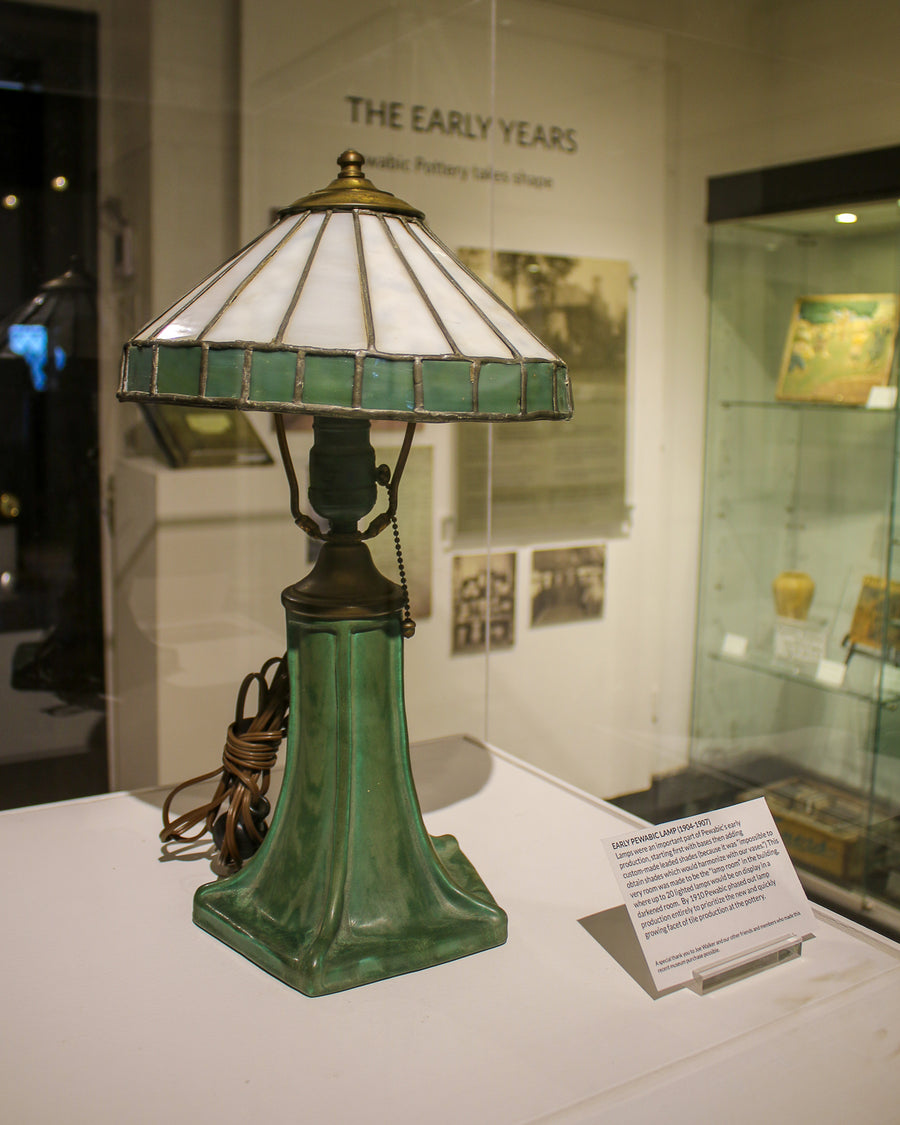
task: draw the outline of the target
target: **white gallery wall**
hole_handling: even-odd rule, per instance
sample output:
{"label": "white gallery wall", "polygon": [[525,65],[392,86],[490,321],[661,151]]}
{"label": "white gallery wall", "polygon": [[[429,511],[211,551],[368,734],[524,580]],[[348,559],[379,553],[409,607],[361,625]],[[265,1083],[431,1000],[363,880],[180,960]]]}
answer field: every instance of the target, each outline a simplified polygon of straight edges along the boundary
{"label": "white gallery wall", "polygon": [[[646,786],[653,774],[687,761],[703,458],[706,331],[705,183],[709,175],[896,142],[900,90],[891,65],[900,36],[892,6],[861,2],[851,26],[837,3],[696,3],[689,10],[665,2],[569,4],[499,0],[493,33],[491,3],[378,3],[342,0],[328,7],[269,0],[249,4],[163,0],[138,5],[152,31],[145,53],[115,0],[105,0],[104,195],[125,198],[137,253],[133,277],[102,277],[107,398],[111,397],[119,342],[268,222],[271,210],[332,179],[336,154],[349,145],[410,167],[368,169],[375,183],[416,203],[446,243],[625,260],[635,277],[629,355],[628,494],[632,515],[626,534],[607,539],[606,603],[602,620],[531,631],[528,620],[529,554],[543,539],[518,544],[517,645],[485,659],[450,655],[450,566],[461,545],[454,535],[455,444],[448,429],[422,426],[416,440],[434,451],[432,611],[407,649],[408,712],[413,739],[470,730],[604,797]],[[107,410],[105,443],[120,508],[125,477],[139,470],[148,493],[111,542],[112,659],[118,784],[170,781],[215,765],[233,706],[236,668],[256,668],[283,633],[279,592],[305,570],[305,549],[288,516],[279,515],[279,473],[266,470],[265,499],[250,471],[215,470],[199,488],[159,487],[157,465],[116,465],[132,409]],[[573,129],[577,152],[547,151],[477,124],[488,116]],[[413,105],[469,113],[472,137],[412,129]],[[552,188],[536,188],[426,170],[435,165],[490,167],[552,180]],[[400,105],[386,124],[353,98]],[[301,465],[307,438],[300,432],[291,438]],[[198,510],[206,487],[214,498],[205,517]],[[234,519],[222,499],[237,492]]]}

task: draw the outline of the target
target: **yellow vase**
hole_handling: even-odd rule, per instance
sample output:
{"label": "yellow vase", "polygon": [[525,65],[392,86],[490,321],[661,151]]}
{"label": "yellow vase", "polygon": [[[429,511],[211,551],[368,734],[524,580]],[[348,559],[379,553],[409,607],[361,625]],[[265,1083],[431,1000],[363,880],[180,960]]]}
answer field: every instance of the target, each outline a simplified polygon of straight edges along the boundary
{"label": "yellow vase", "polygon": [[801,620],[806,619],[815,591],[815,583],[807,573],[796,571],[784,571],[775,578],[772,584],[777,616]]}

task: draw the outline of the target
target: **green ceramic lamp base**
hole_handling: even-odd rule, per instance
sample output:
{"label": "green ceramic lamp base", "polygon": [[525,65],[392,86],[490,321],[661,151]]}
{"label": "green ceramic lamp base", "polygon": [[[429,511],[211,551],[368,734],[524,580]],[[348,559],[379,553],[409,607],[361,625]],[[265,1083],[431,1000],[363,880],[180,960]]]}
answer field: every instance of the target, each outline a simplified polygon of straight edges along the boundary
{"label": "green ceramic lamp base", "polygon": [[402,638],[399,612],[351,620],[320,620],[297,612],[289,590],[285,593],[288,621],[288,657],[292,692],[286,775],[272,825],[257,855],[235,875],[196,891],[194,922],[281,980],[309,996],[323,995],[442,963],[504,943],[508,921],[451,835],[432,839],[425,831],[411,775],[402,691]]}
{"label": "green ceramic lamp base", "polygon": [[[321,996],[433,966],[503,944],[506,939],[507,920],[452,836],[429,838],[434,850],[432,878],[428,878],[431,903],[414,918],[392,916],[392,902],[388,898],[379,918],[350,918],[344,915],[336,922],[331,916],[315,920],[297,918],[295,924],[272,925],[255,896],[242,894],[240,888],[223,883],[200,888],[195,897],[194,920],[199,926],[289,986],[309,996]],[[441,891],[434,895],[435,884],[442,884]],[[344,890],[352,898],[352,887]]]}
{"label": "green ceramic lamp base", "polygon": [[377,571],[355,525],[375,502],[376,476],[368,422],[316,418],[310,464],[310,501],[331,523],[331,533],[309,575],[284,592],[290,701],[285,777],[272,824],[257,854],[235,875],[197,890],[194,902],[194,922],[284,982],[312,997],[442,963],[504,943],[508,921],[451,835],[433,839],[425,831],[411,773],[403,688],[402,589]]}

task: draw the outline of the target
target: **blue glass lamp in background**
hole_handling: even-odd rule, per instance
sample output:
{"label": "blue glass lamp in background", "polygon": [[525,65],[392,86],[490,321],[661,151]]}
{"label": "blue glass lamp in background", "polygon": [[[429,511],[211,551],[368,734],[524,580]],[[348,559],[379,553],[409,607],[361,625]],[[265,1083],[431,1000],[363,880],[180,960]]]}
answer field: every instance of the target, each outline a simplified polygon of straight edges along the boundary
{"label": "blue glass lamp in background", "polygon": [[3,412],[3,439],[0,443],[0,539],[12,533],[16,541],[8,562],[0,563],[0,597],[5,597],[4,614],[28,629],[41,628],[44,637],[26,641],[16,648],[10,680],[14,690],[54,692],[72,706],[103,710],[104,677],[100,566],[100,500],[97,429],[97,334],[96,285],[76,257],[62,274],[41,285],[37,295],[0,321],[0,406]]}
{"label": "blue glass lamp in background", "polygon": [[[274,412],[297,524],[324,543],[312,572],[281,595],[287,617],[290,702],[285,779],[273,822],[257,854],[239,872],[196,891],[193,920],[272,974],[308,995],[319,995],[437,964],[504,943],[508,920],[452,837],[431,838],[425,830],[411,776],[403,690],[404,589],[377,572],[364,541],[388,527],[396,510],[397,489],[416,423],[469,420],[498,422],[569,418],[573,408],[566,366],[424,226],[422,213],[364,178],[361,155],[347,150],[334,182],[283,210],[275,224],[127,342],[118,398],[139,403],[164,402]],[[327,532],[301,513],[282,423],[285,414],[312,414],[314,437],[309,466],[309,503],[330,526]],[[371,420],[403,420],[408,430],[393,474],[377,467],[368,434]],[[358,525],[375,506],[378,483],[388,486],[388,508],[360,530]]]}
{"label": "blue glass lamp in background", "polygon": [[0,323],[0,359],[18,355],[26,362],[34,390],[40,393],[59,378],[71,356],[96,358],[95,303],[95,284],[85,273],[77,259],[73,259],[64,273],[45,283],[35,297]]}

